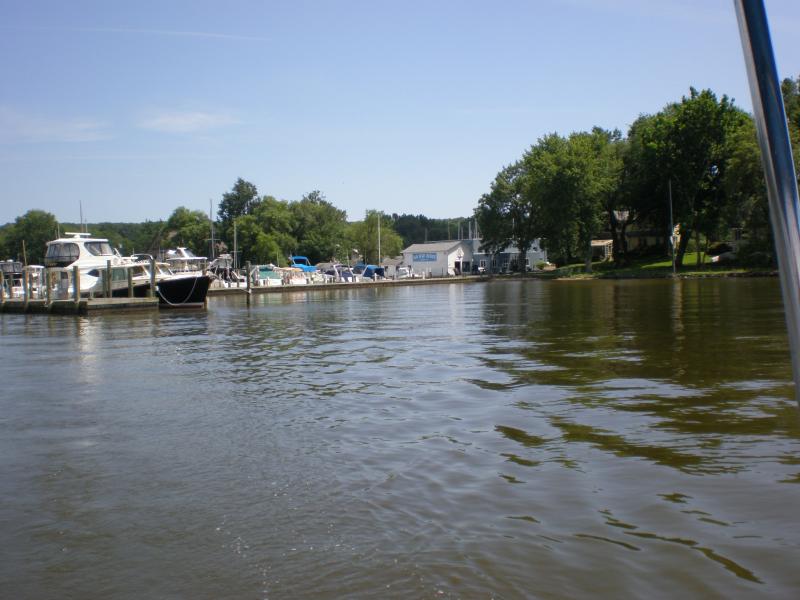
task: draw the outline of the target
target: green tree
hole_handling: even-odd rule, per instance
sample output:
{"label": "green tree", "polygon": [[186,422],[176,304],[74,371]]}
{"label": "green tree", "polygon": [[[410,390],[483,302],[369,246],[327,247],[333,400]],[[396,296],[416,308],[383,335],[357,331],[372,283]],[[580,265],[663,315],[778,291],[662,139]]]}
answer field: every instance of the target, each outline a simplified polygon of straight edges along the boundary
{"label": "green tree", "polygon": [[44,256],[47,242],[56,238],[59,225],[53,214],[44,211],[33,209],[16,219],[14,223],[7,225],[4,229],[0,242],[3,246],[3,252],[6,258],[26,259],[28,264],[43,264]]}
{"label": "green tree", "polygon": [[[365,263],[379,264],[383,257],[393,257],[399,255],[403,248],[403,238],[395,231],[392,217],[375,210],[367,210],[363,221],[351,224],[349,238],[352,243],[353,247],[357,248]],[[379,222],[380,224],[380,241],[379,238]],[[380,254],[379,251],[379,240],[380,242]]]}
{"label": "green tree", "polygon": [[764,173],[761,162],[761,155],[757,140],[754,122],[749,118],[741,127],[730,135],[728,139],[727,163],[722,183],[726,196],[730,199],[724,219],[728,228],[740,228],[747,233],[747,245],[740,249],[739,256],[745,263],[753,261],[760,266],[770,266],[775,264],[774,245],[770,220]]}
{"label": "green tree", "polygon": [[503,168],[497,175],[491,185],[490,192],[482,196],[475,211],[474,215],[481,232],[481,251],[494,255],[500,252],[510,244],[514,237],[514,220],[515,210],[514,203],[520,201],[519,186],[519,177],[522,172],[522,166],[520,162]]}
{"label": "green tree", "polygon": [[175,209],[166,223],[167,235],[167,240],[169,244],[187,247],[197,254],[202,255],[208,254],[210,247],[211,224],[207,215],[202,211],[189,209],[181,206]]}
{"label": "green tree", "polygon": [[460,217],[449,219],[437,219],[429,218],[423,215],[393,214],[392,219],[395,231],[403,238],[403,246],[407,247],[415,243],[420,243],[469,237],[469,222],[475,216],[468,218]]}
{"label": "green tree", "polygon": [[245,215],[250,214],[259,202],[257,189],[255,185],[240,178],[238,178],[231,191],[223,194],[218,210],[218,217],[220,221],[221,231],[227,242],[232,243],[233,227],[233,221],[238,218]]}
{"label": "green tree", "polygon": [[724,95],[719,101],[711,90],[698,91],[690,87],[690,96],[682,98],[681,102],[671,104],[655,116],[640,118],[632,127],[628,138],[632,140],[630,160],[638,162],[631,171],[633,175],[637,208],[641,216],[646,216],[666,232],[668,184],[671,180],[672,188],[674,222],[681,224],[681,240],[678,248],[677,263],[681,265],[690,238],[694,234],[699,242],[699,234],[704,234],[707,240],[719,231],[727,199],[723,183],[728,162],[727,151],[731,148],[726,139],[746,121],[747,116]]}
{"label": "green tree", "polygon": [[800,181],[800,75],[795,81],[790,78],[784,79],[781,86],[784,104],[787,117],[787,121],[790,138],[793,149],[793,155],[795,164],[796,174]]}
{"label": "green tree", "polygon": [[346,212],[337,208],[327,201],[322,193],[316,190],[304,196],[300,201],[289,204],[294,218],[292,235],[297,241],[297,247],[292,250],[298,253],[307,256],[312,264],[320,261],[329,260],[337,254],[337,249],[341,249],[346,242],[346,231],[347,227]]}

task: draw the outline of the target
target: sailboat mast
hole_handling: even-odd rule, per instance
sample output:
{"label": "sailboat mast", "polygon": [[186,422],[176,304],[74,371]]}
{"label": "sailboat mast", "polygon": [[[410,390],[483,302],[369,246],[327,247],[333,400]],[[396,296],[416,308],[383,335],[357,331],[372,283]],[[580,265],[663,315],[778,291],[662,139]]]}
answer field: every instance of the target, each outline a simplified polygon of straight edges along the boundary
{"label": "sailboat mast", "polygon": [[209,218],[210,222],[211,244],[211,249],[210,256],[211,260],[214,260],[215,246],[215,237],[213,215],[213,200],[209,199]]}

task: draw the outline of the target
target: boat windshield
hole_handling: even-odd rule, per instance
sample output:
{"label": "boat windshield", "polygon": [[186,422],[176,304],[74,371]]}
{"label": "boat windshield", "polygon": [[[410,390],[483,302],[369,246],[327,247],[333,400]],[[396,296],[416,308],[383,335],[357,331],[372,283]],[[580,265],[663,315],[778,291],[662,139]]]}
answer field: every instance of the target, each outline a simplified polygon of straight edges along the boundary
{"label": "boat windshield", "polygon": [[113,251],[110,245],[107,241],[88,241],[85,243],[85,247],[89,253],[96,256],[113,255]]}
{"label": "boat windshield", "polygon": [[4,273],[18,273],[22,271],[23,267],[22,262],[12,261],[3,261],[5,262],[0,263],[0,269]]}
{"label": "boat windshield", "polygon": [[78,260],[80,253],[78,244],[69,242],[71,243],[53,243],[48,245],[45,260],[45,266],[66,266]]}

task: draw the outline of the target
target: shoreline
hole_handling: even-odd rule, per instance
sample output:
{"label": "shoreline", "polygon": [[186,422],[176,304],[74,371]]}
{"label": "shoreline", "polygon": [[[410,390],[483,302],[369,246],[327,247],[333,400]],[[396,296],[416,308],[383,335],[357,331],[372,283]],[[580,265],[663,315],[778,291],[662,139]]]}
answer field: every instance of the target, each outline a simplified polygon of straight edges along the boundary
{"label": "shoreline", "polygon": [[[691,271],[674,275],[670,272],[643,273],[639,272],[605,272],[588,274],[584,273],[564,274],[557,270],[549,272],[520,274],[487,275],[473,275],[419,279],[384,280],[353,283],[338,283],[253,287],[249,290],[251,294],[274,294],[332,290],[360,289],[402,286],[489,283],[496,281],[522,281],[526,280],[559,281],[628,280],[734,278],[778,277],[778,270],[726,271]],[[245,295],[249,292],[245,286],[228,288],[209,288],[208,297],[220,296]]]}

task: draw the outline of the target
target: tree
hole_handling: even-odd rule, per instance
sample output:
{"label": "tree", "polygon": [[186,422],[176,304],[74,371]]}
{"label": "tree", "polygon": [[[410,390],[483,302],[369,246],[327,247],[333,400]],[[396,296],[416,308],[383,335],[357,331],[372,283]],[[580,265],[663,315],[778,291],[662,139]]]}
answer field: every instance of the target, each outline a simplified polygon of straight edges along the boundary
{"label": "tree", "polygon": [[761,163],[761,156],[756,136],[755,123],[750,118],[728,138],[727,163],[722,184],[730,201],[724,218],[729,228],[743,228],[747,233],[747,245],[739,253],[739,258],[746,263],[754,259],[761,266],[770,266],[776,262],[763,167]]}
{"label": "tree", "polygon": [[218,209],[218,215],[221,225],[222,233],[226,236],[228,241],[231,241],[232,235],[233,223],[234,219],[251,213],[252,211],[259,202],[257,189],[255,185],[240,178],[238,178],[231,191],[224,193]]}
{"label": "tree", "polygon": [[322,193],[316,190],[304,196],[301,200],[290,205],[294,220],[292,235],[297,241],[297,247],[293,250],[306,256],[313,263],[331,259],[337,252],[337,248],[343,248],[346,244],[346,212],[337,208],[327,201]]}
{"label": "tree", "polygon": [[796,174],[800,181],[800,75],[795,81],[790,78],[784,79],[781,86],[784,104],[787,117],[787,121],[790,138],[793,150],[793,155],[795,164]]}
{"label": "tree", "polygon": [[668,181],[672,184],[674,221],[681,225],[681,240],[678,248],[677,263],[681,265],[691,235],[711,237],[719,230],[727,199],[723,184],[730,145],[725,141],[746,121],[747,116],[724,95],[719,101],[711,90],[698,91],[690,87],[690,96],[682,98],[681,102],[670,104],[657,115],[641,118],[633,125],[629,134],[631,141],[631,159],[638,162],[631,172],[635,175],[636,206],[641,216],[647,216],[666,232],[666,221],[669,217],[666,207]]}
{"label": "tree", "polygon": [[522,164],[518,162],[503,168],[497,175],[491,185],[490,193],[482,195],[474,214],[482,235],[480,250],[489,254],[494,255],[502,251],[514,240],[515,232],[515,215],[518,220],[520,211],[514,205],[521,200],[519,187],[519,178],[523,171]]}
{"label": "tree", "polygon": [[[457,217],[452,219],[432,219],[423,215],[393,214],[392,218],[395,230],[403,239],[403,246],[406,247],[416,243],[454,239],[458,237],[466,237],[469,231],[468,223],[472,218]],[[457,235],[461,230],[461,236]]]}
{"label": "tree", "polygon": [[541,239],[542,246],[555,258],[565,262],[580,253],[583,257],[586,252],[580,252],[581,227],[580,200],[587,168],[576,160],[578,154],[572,146],[577,145],[555,133],[544,137],[523,156],[524,172],[523,194],[526,202],[530,206],[529,213],[536,216],[534,230]]}
{"label": "tree", "polygon": [[182,206],[175,209],[166,224],[168,240],[171,244],[187,247],[199,255],[206,254],[210,244],[211,223],[207,215],[202,211],[197,210],[193,211]]}
{"label": "tree", "polygon": [[[43,264],[44,256],[47,242],[56,239],[59,225],[53,214],[44,211],[33,209],[16,219],[14,223],[6,226],[0,239],[5,257],[15,258],[19,260],[26,259],[28,264]],[[23,242],[25,251],[23,257]]]}
{"label": "tree", "polygon": [[[403,247],[403,240],[394,229],[392,218],[375,210],[367,210],[363,221],[351,224],[349,236],[351,242],[359,251],[365,263],[372,263],[379,264],[383,257],[399,255]],[[378,247],[379,225],[380,222],[380,257]]]}

